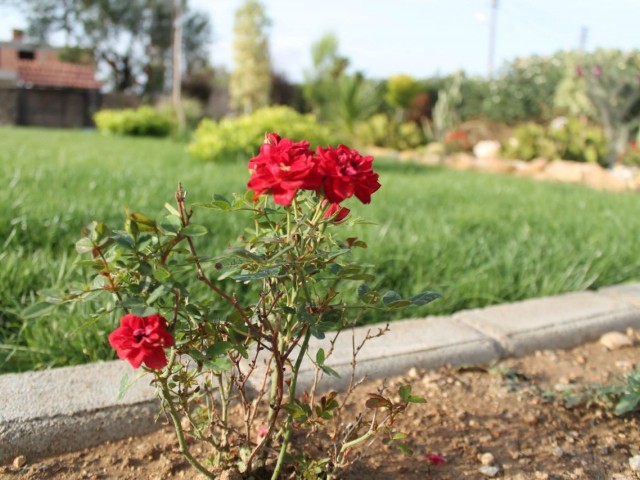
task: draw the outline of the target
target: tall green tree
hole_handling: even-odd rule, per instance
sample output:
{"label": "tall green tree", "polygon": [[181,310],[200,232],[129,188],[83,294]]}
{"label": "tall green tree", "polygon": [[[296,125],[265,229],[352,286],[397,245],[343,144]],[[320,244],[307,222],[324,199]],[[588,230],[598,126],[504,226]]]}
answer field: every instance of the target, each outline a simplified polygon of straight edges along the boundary
{"label": "tall green tree", "polygon": [[330,32],[325,34],[311,46],[312,69],[305,73],[305,81],[303,87],[303,94],[306,101],[316,116],[323,120],[328,120],[332,109],[332,105],[339,93],[340,84],[349,63],[348,59],[338,54],[339,44],[337,36]]}
{"label": "tall green tree", "polygon": [[[165,74],[171,61],[173,4],[166,0],[24,0],[16,4],[27,19],[29,37],[38,42],[49,43],[54,34],[64,33],[66,47],[86,49],[92,52],[100,70],[108,72],[108,84],[114,91],[143,93],[152,96],[167,89],[168,82]],[[206,57],[206,51],[210,29],[209,17],[200,12],[190,12],[185,6],[184,25],[184,52],[186,65]]]}
{"label": "tall green tree", "polygon": [[233,45],[234,59],[234,66],[230,80],[230,99],[232,108],[243,113],[249,113],[261,107],[268,105],[270,96],[271,84],[271,64],[269,52],[268,29],[270,22],[266,15],[264,6],[258,0],[246,0],[242,6],[236,11],[234,29],[235,36]]}

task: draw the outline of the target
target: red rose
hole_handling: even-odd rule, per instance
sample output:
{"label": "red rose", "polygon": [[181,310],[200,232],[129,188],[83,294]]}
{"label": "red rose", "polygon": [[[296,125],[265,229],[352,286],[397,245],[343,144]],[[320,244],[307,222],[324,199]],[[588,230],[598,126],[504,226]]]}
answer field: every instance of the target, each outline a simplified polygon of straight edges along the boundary
{"label": "red rose", "polygon": [[121,318],[121,325],[109,335],[109,344],[115,349],[119,359],[128,360],[134,368],[138,368],[143,362],[150,369],[160,369],[167,365],[167,361],[164,348],[171,347],[174,343],[174,339],[166,328],[166,320],[157,314],[145,317],[139,317],[132,314],[127,314]]}
{"label": "red rose", "polygon": [[307,141],[295,142],[286,138],[281,138],[276,134],[268,134],[265,143],[261,146],[260,153],[249,161],[249,169],[253,172],[247,186],[255,192],[254,200],[263,193],[273,194],[275,203],[286,206],[290,205],[298,189],[316,190],[320,188],[322,180],[318,172],[316,163]]}
{"label": "red rose", "polygon": [[378,181],[379,175],[372,170],[373,156],[363,156],[358,152],[340,144],[336,149],[329,147],[325,149],[318,147],[317,154],[320,161],[319,169],[324,177],[323,183],[324,193],[330,202],[337,204],[354,195],[365,204],[370,203],[372,194],[381,187]]}
{"label": "red rose", "polygon": [[334,222],[338,223],[345,219],[350,212],[349,208],[342,207],[336,203],[332,203],[329,207],[324,214],[324,218],[329,218],[334,217],[333,220]]}

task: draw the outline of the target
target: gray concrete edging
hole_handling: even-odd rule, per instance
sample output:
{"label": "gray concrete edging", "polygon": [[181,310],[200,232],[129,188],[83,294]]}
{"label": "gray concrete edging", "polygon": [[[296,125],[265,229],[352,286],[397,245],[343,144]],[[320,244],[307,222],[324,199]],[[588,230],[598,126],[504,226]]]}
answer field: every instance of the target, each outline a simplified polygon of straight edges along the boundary
{"label": "gray concrete edging", "polygon": [[[371,339],[358,356],[357,377],[380,378],[404,373],[412,367],[430,369],[446,365],[461,365],[484,364],[509,356],[523,355],[542,349],[570,348],[595,339],[607,331],[640,328],[640,282],[605,288],[595,292],[578,292],[459,312],[451,316],[431,317],[394,322],[384,336]],[[131,381],[138,375],[125,361],[111,361],[44,371],[0,375],[0,465],[9,462],[19,454],[31,459],[80,449],[105,442],[147,433],[162,426],[155,420],[158,415],[158,403],[154,396],[154,390],[144,378],[133,383],[121,400],[117,399],[121,379],[126,373]],[[323,377],[320,390],[345,389],[351,375],[352,341],[359,342],[374,326],[354,328],[353,337],[345,331],[335,343],[335,353],[326,363],[340,373],[341,378]],[[313,383],[313,364],[308,360],[303,363],[299,381],[301,391]],[[313,339],[310,345],[311,356],[321,347],[327,349],[328,339],[321,341]]]}

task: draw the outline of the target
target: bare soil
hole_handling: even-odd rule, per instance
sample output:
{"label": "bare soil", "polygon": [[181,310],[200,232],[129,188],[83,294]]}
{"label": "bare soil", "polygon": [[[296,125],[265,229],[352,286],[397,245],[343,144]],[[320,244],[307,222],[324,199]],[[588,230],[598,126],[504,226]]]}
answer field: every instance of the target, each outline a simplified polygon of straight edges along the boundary
{"label": "bare soil", "polygon": [[[509,359],[487,368],[445,368],[435,371],[412,370],[405,376],[386,380],[388,387],[410,382],[414,393],[426,397],[427,404],[413,406],[397,426],[409,434],[408,443],[415,455],[408,457],[378,441],[363,449],[362,456],[344,476],[346,480],[397,480],[482,478],[529,479],[575,479],[630,480],[636,477],[629,464],[629,458],[640,453],[640,414],[617,417],[604,407],[596,405],[565,408],[560,391],[595,383],[604,384],[621,383],[623,375],[635,368],[640,354],[636,333],[629,332],[634,338],[634,346],[610,351],[597,342],[566,351],[545,351],[521,358]],[[37,461],[29,461],[19,469],[13,466],[0,467],[0,478],[10,480],[19,479],[193,479],[202,478],[180,457],[170,428],[166,427],[148,436],[104,444],[98,447]],[[381,382],[365,383],[356,393],[360,406]],[[447,463],[432,466],[427,457],[428,453],[446,457]],[[549,401],[547,392],[555,392],[554,399]]]}

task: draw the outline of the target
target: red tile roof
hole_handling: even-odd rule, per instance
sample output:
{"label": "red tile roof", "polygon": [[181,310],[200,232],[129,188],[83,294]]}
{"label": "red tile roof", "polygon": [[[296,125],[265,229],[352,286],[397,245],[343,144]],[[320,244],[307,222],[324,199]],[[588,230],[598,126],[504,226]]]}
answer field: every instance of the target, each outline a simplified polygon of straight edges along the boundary
{"label": "red tile roof", "polygon": [[90,66],[59,62],[20,61],[18,64],[18,76],[21,81],[36,86],[59,87],[66,88],[93,89],[100,89],[102,85],[95,78],[95,72],[94,68]]}

